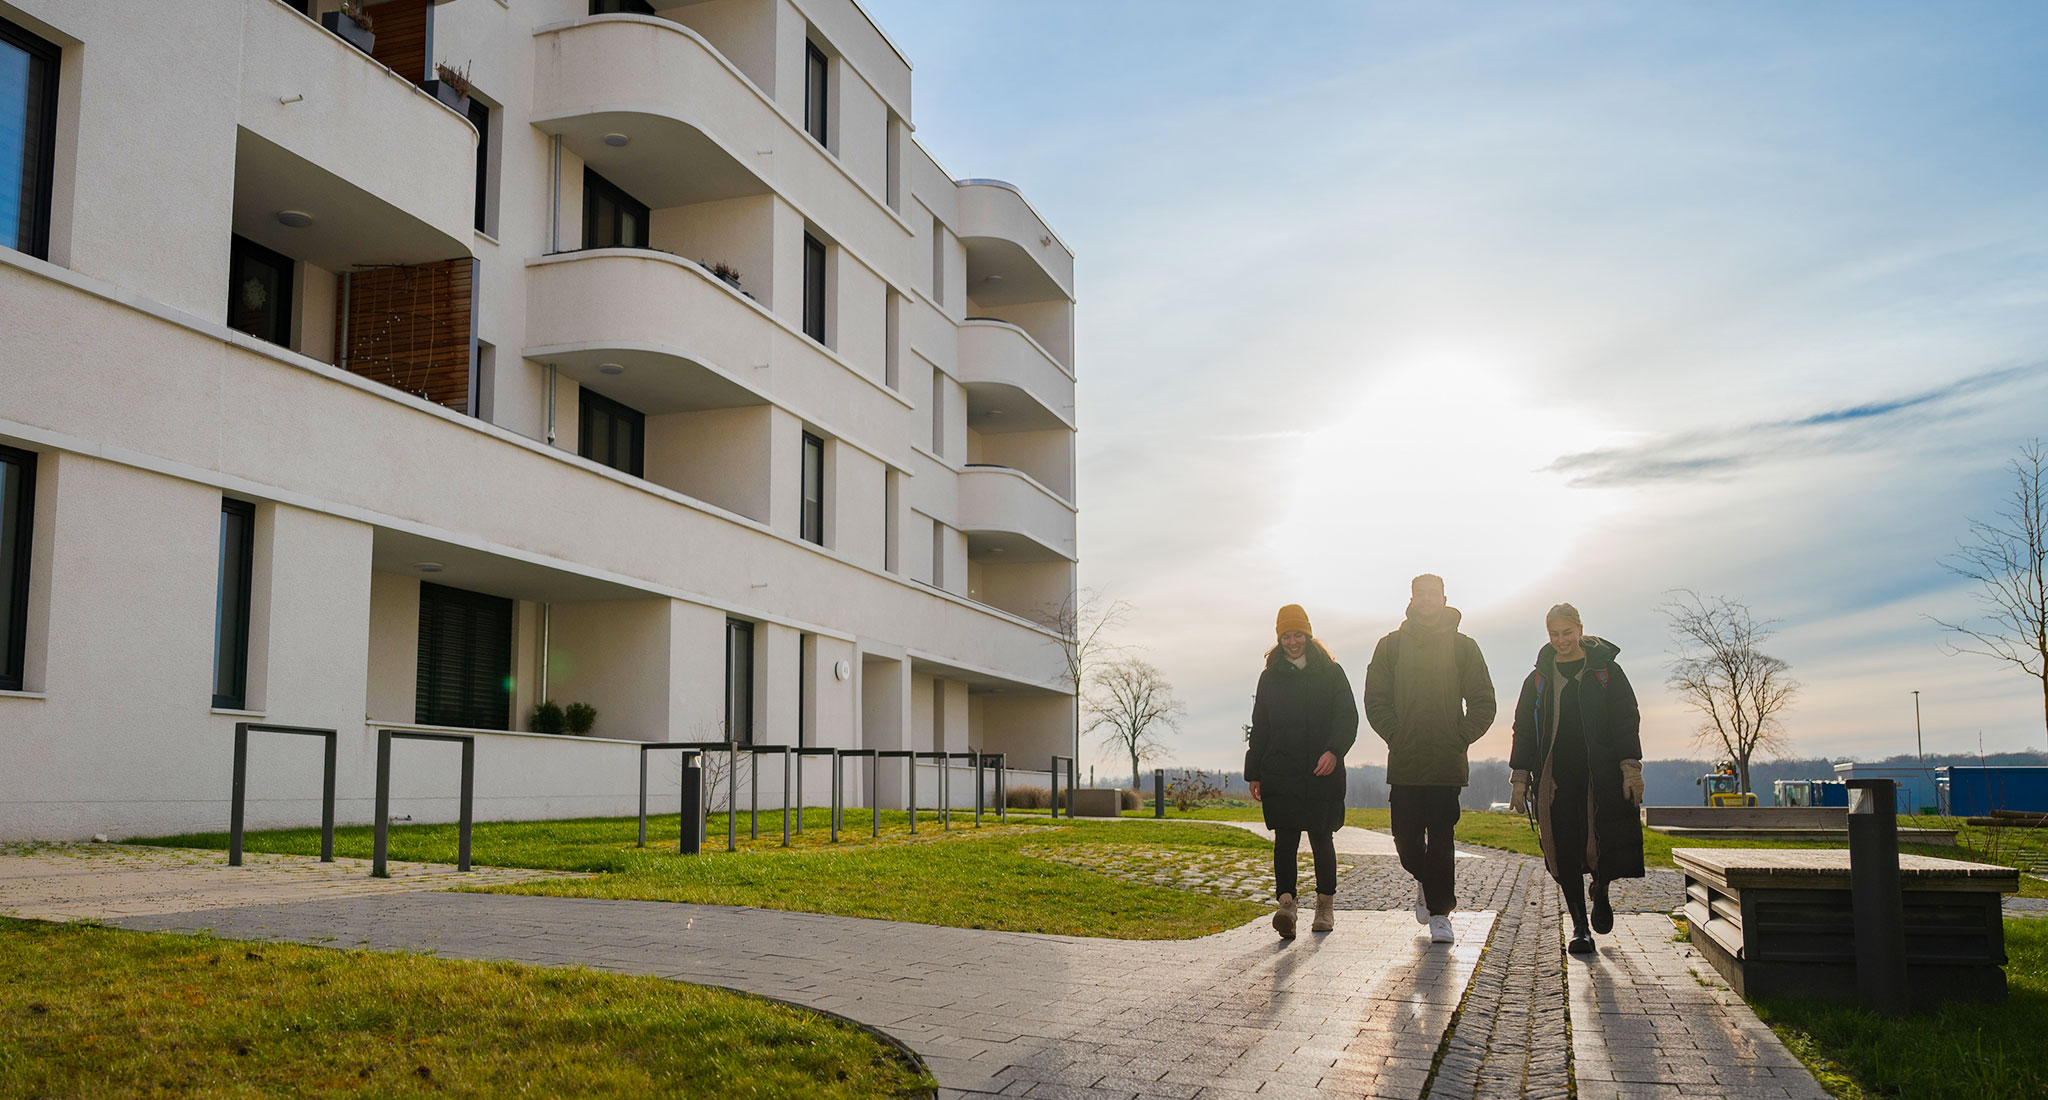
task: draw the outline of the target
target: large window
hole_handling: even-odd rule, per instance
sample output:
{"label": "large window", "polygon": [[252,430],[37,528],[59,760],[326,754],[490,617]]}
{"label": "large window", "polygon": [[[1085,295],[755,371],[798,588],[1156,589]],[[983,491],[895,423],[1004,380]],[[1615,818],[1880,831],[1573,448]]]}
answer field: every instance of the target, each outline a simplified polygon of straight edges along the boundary
{"label": "large window", "polygon": [[579,429],[579,455],[637,477],[643,476],[644,458],[644,414],[585,388],[580,394]]}
{"label": "large window", "polygon": [[819,545],[824,545],[824,442],[818,437],[805,432],[802,438],[802,489],[801,538]]}
{"label": "large window", "polygon": [[429,583],[421,583],[418,660],[415,719],[419,724],[479,729],[509,729],[512,676],[512,629],[514,606],[513,600]]}
{"label": "large window", "polygon": [[646,248],[649,244],[649,207],[586,166],[584,176],[584,248]]}
{"label": "large window", "polygon": [[726,739],[743,744],[753,744],[753,681],[754,635],[752,622],[728,618],[726,634],[726,668],[725,705]]}
{"label": "large window", "polygon": [[235,234],[231,239],[228,324],[232,328],[280,346],[291,346],[291,333],[294,262],[291,258]]}
{"label": "large window", "polygon": [[214,660],[213,707],[239,710],[246,707],[253,565],[254,508],[250,503],[223,498],[221,514]]}
{"label": "large window", "polygon": [[489,218],[490,180],[490,124],[491,108],[473,95],[469,101],[468,116],[478,133],[476,159],[474,209],[473,221],[476,231],[489,233],[491,222]]}
{"label": "large window", "polygon": [[821,144],[829,147],[828,112],[828,90],[829,68],[826,56],[815,44],[806,42],[805,130]]}
{"label": "large window", "polygon": [[56,96],[59,52],[54,46],[0,18],[0,245],[41,258],[48,258],[49,219],[52,193]]}
{"label": "large window", "polygon": [[23,690],[30,555],[34,510],[33,492],[35,480],[36,458],[32,453],[0,447],[0,690]]}
{"label": "large window", "polygon": [[826,300],[827,282],[826,273],[827,251],[825,245],[807,233],[804,237],[804,265],[803,332],[821,344],[826,343]]}

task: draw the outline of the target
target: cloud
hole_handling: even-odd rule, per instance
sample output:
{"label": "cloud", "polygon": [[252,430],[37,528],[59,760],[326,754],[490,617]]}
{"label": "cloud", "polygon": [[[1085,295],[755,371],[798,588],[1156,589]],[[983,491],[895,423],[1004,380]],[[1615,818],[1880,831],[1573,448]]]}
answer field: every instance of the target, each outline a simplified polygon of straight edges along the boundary
{"label": "cloud", "polygon": [[1981,372],[1903,397],[1868,402],[1796,418],[1757,422],[1725,428],[1672,433],[1625,446],[1603,448],[1562,456],[1545,469],[1567,475],[1573,488],[1610,488],[1725,478],[1769,460],[1859,451],[1887,443],[1899,423],[1915,419],[1907,414],[1923,413],[1919,420],[1940,420],[1957,415],[1963,399],[2048,377],[2048,362]]}

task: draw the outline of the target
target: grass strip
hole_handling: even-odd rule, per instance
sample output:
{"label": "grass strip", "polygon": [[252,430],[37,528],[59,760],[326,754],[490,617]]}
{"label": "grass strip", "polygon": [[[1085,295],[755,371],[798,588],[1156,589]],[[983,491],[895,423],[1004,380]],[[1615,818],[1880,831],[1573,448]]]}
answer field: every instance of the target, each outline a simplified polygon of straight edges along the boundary
{"label": "grass strip", "polygon": [[407,953],[349,951],[0,919],[0,1096],[497,1098],[511,1096],[607,1098],[899,1097],[929,1095],[936,1083],[881,1038],[851,1024],[765,999],[662,980],[512,964],[445,960]]}
{"label": "grass strip", "polygon": [[1850,1100],[1945,1100],[1964,1096],[1977,1100],[2048,1100],[2048,987],[2048,921],[2006,919],[2005,928],[2009,998],[2005,1005],[1955,1001],[1930,1012],[1892,1019],[1852,1006],[1777,998],[1755,1001],[1759,1016],[1770,1024],[1832,1094]]}
{"label": "grass strip", "polygon": [[[764,815],[762,839],[747,842],[743,815],[738,853],[724,852],[724,816],[714,816],[705,853],[689,858],[676,854],[677,815],[649,819],[650,848],[634,848],[637,818],[481,823],[474,828],[473,857],[481,865],[597,873],[592,878],[549,880],[489,887],[494,893],[666,901],[757,907],[970,928],[1129,939],[1183,939],[1207,935],[1253,920],[1265,910],[1252,902],[1119,879],[1019,850],[1029,846],[1133,845],[1207,852],[1268,852],[1268,841],[1244,830],[1189,823],[1141,824],[1040,819],[941,831],[935,820],[922,819],[916,837],[909,835],[907,814],[884,812],[880,840],[869,838],[865,811],[849,813],[841,844],[830,844],[825,809],[805,812],[805,834],[788,849],[781,848],[780,814]],[[452,863],[457,846],[453,825],[413,825],[390,829],[392,859]],[[317,855],[318,829],[255,832],[244,836],[247,851]],[[366,826],[337,829],[337,855],[369,856],[372,830]],[[134,841],[182,847],[225,848],[225,835],[212,832]]]}

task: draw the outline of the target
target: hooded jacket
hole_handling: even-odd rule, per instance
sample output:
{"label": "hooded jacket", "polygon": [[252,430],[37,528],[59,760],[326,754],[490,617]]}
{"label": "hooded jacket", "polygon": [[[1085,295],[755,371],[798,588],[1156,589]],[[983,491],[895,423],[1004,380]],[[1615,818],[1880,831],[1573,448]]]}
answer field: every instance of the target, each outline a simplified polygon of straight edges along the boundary
{"label": "hooded jacket", "polygon": [[1641,760],[1640,711],[1630,682],[1616,660],[1618,645],[1589,635],[1581,643],[1586,662],[1577,675],[1577,706],[1584,743],[1587,774],[1586,852],[1560,853],[1553,829],[1558,788],[1551,764],[1557,739],[1562,685],[1554,647],[1546,643],[1538,652],[1535,667],[1524,680],[1514,715],[1510,767],[1535,775],[1534,800],[1545,861],[1553,876],[1592,873],[1605,880],[1644,875],[1642,835],[1636,807],[1621,794],[1621,760]]}
{"label": "hooded jacket", "polygon": [[[1343,758],[1356,741],[1359,717],[1345,670],[1312,641],[1307,650],[1305,667],[1297,669],[1278,646],[1270,653],[1259,680],[1248,740],[1244,771],[1247,780],[1261,783],[1261,806],[1267,827],[1333,831],[1343,824],[1346,778]],[[1339,761],[1331,774],[1322,777],[1312,774],[1322,753],[1331,752]]]}
{"label": "hooded jacket", "polygon": [[1487,731],[1498,711],[1495,692],[1483,657],[1475,641],[1457,630],[1463,618],[1457,609],[1446,607],[1434,624],[1423,624],[1412,617],[1379,641],[1368,667],[1363,694],[1364,713],[1373,730],[1388,746],[1387,782],[1393,786],[1466,786],[1469,781],[1468,747]]}

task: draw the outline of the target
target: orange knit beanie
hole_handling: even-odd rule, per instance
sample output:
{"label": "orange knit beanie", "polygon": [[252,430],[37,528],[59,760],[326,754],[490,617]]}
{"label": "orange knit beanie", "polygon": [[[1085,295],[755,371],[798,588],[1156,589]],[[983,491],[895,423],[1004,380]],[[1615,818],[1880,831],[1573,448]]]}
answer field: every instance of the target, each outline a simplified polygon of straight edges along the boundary
{"label": "orange knit beanie", "polygon": [[1276,635],[1296,631],[1313,636],[1313,631],[1306,612],[1299,604],[1289,604],[1279,610],[1276,620]]}

